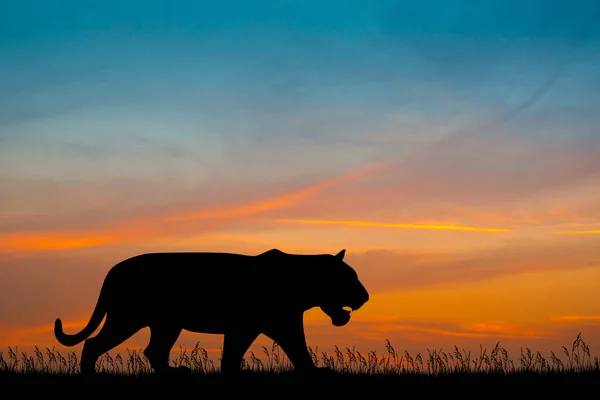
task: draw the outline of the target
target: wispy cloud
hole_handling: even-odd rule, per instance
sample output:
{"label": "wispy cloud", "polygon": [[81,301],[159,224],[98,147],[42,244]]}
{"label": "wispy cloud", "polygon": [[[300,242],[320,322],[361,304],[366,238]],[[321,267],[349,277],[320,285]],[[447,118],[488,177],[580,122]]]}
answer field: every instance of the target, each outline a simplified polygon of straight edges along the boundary
{"label": "wispy cloud", "polygon": [[384,332],[387,334],[394,332],[401,331],[415,331],[419,332],[445,336],[459,337],[474,338],[479,338],[488,337],[489,335],[485,333],[475,332],[466,332],[454,331],[437,328],[430,328],[412,325],[408,325],[397,323],[398,324],[384,325],[375,325],[371,327],[371,331]]}
{"label": "wispy cloud", "polygon": [[390,291],[439,286],[455,283],[480,281],[497,277],[528,273],[538,273],[546,271],[572,270],[586,268],[600,268],[600,247],[596,240],[578,241],[563,241],[556,238],[536,241],[524,240],[514,240],[495,248],[488,248],[466,252],[457,252],[445,251],[441,252],[400,250],[370,250],[362,252],[350,252],[347,257],[350,263],[358,270],[362,280],[374,291]]}
{"label": "wispy cloud", "polygon": [[[379,167],[375,165],[370,165],[360,169],[315,183],[299,190],[250,203],[220,208],[214,208],[206,207],[202,209],[147,217],[142,216],[126,217],[121,221],[115,221],[102,227],[67,231],[20,231],[12,233],[6,233],[0,237],[0,252],[5,252],[35,250],[60,250],[104,245],[120,243],[128,243],[144,240],[165,238],[175,235],[184,235],[208,230],[235,222],[241,218],[255,215],[291,206],[300,202],[310,196],[329,187],[359,179],[375,172]],[[196,225],[199,220],[203,220],[202,226]]]}
{"label": "wispy cloud", "polygon": [[435,202],[442,197],[446,204],[458,203],[478,207],[492,202],[496,204],[526,200],[532,196],[577,186],[589,182],[591,178],[600,176],[600,161],[596,155],[598,150],[594,145],[585,146],[575,143],[566,145],[551,139],[543,144],[525,135],[520,138],[509,136],[503,133],[490,136],[458,137],[454,140],[444,139],[444,145],[433,144],[424,146],[412,156],[402,161],[392,161],[389,165],[387,184],[411,189],[394,200],[409,204],[419,202]]}
{"label": "wispy cloud", "polygon": [[567,223],[563,223],[548,225],[541,225],[538,227],[543,228],[550,228],[571,227],[585,227],[600,226],[600,223],[573,223],[565,222]]}
{"label": "wispy cloud", "polygon": [[[54,331],[54,323],[37,326],[33,326],[25,328],[16,329],[9,332],[9,336],[14,337],[19,337],[23,336],[43,333],[52,332]],[[89,320],[82,320],[80,321],[63,321],[63,328],[66,330],[79,330],[86,326]]]}
{"label": "wispy cloud", "polygon": [[[35,345],[49,344],[49,338],[52,336],[51,343],[56,343],[53,337],[54,323],[49,324],[35,325],[13,329],[0,330],[0,337],[2,341],[2,345],[12,346]],[[80,320],[82,321],[63,321],[63,328],[67,331],[77,331],[81,329],[86,325],[88,321]]]}
{"label": "wispy cloud", "polygon": [[410,331],[439,336],[470,338],[539,338],[548,337],[554,335],[551,331],[523,325],[508,321],[500,321],[478,322],[466,324],[459,324],[447,322],[435,322],[425,321],[403,320],[400,318],[362,318],[358,317],[353,320],[353,324],[362,332],[370,334],[377,333],[391,334],[398,332]]}
{"label": "wispy cloud", "polygon": [[92,233],[91,235],[85,232],[60,232],[56,233],[50,232],[42,232],[40,233],[23,233],[7,234],[0,236],[0,252],[30,250],[61,250],[77,248],[99,246],[114,243],[118,238],[114,236],[97,236]]}
{"label": "wispy cloud", "polygon": [[469,231],[482,232],[512,232],[508,229],[496,228],[487,228],[466,226],[444,225],[433,225],[411,224],[388,223],[384,223],[361,221],[341,221],[319,220],[307,220],[285,219],[279,219],[276,221],[287,223],[309,224],[316,225],[338,225],[364,227],[394,228],[403,229],[416,229],[439,230]]}
{"label": "wispy cloud", "polygon": [[353,181],[364,177],[377,171],[382,166],[375,165],[365,167],[355,171],[318,182],[314,184],[297,191],[263,200],[250,204],[237,207],[222,209],[193,211],[160,218],[169,221],[185,221],[201,219],[218,218],[225,218],[241,216],[252,215],[271,210],[287,207],[297,203],[309,196],[329,187],[344,183]]}
{"label": "wispy cloud", "polygon": [[532,327],[526,326],[509,321],[487,321],[485,322],[479,322],[461,325],[463,328],[472,332],[483,332],[489,336],[495,336],[501,338],[541,338],[555,335],[552,332]]}
{"label": "wispy cloud", "polygon": [[584,223],[598,210],[596,199],[600,182],[600,162],[597,156],[598,144],[574,141],[566,143],[550,138],[542,143],[526,131],[521,138],[502,131],[497,134],[466,137],[447,138],[442,144],[428,143],[410,155],[382,161],[382,168],[367,179],[348,183],[319,193],[308,201],[295,206],[293,215],[277,215],[282,219],[361,222],[367,220],[390,221],[406,221],[406,225],[443,225],[515,229],[566,223]]}
{"label": "wispy cloud", "polygon": [[589,235],[600,234],[600,230],[583,230],[579,231],[559,231],[555,232],[555,234],[572,235]]}
{"label": "wispy cloud", "polygon": [[559,316],[555,317],[556,320],[565,321],[600,321],[600,315],[561,315],[563,316]]}

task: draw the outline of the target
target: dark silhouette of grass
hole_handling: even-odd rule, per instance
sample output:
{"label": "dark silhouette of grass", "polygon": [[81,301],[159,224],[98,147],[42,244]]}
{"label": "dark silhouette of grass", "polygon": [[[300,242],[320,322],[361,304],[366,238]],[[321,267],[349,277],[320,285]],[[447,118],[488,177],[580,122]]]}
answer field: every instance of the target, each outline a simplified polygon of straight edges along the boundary
{"label": "dark silhouette of grass", "polygon": [[[600,363],[598,357],[592,357],[589,348],[579,334],[569,348],[563,346],[561,355],[551,352],[549,359],[527,348],[522,350],[518,360],[511,359],[506,350],[497,344],[491,351],[481,348],[478,356],[456,347],[450,352],[428,350],[427,355],[417,354],[413,356],[406,351],[398,353],[388,340],[385,354],[377,354],[373,351],[364,354],[354,349],[340,349],[336,346],[334,352],[329,354],[310,348],[311,357],[319,368],[315,373],[303,374],[295,372],[290,362],[274,341],[270,349],[263,345],[260,357],[251,351],[242,361],[242,374],[233,379],[244,382],[278,384],[315,382],[320,383],[384,384],[384,383],[421,386],[438,385],[446,386],[460,383],[494,385],[513,384],[539,385],[548,388],[556,385],[600,383]],[[170,361],[172,368],[187,367],[191,373],[162,376],[154,374],[150,365],[143,352],[126,350],[127,355],[105,353],[98,361],[96,367],[100,374],[90,377],[80,374],[77,354],[73,351],[64,354],[53,348],[40,349],[35,346],[33,356],[9,347],[8,353],[0,352],[0,378],[3,383],[72,384],[93,382],[110,384],[114,383],[136,385],[176,380],[180,383],[209,384],[222,384],[228,380],[209,357],[208,352],[197,344],[191,352],[181,349],[179,355]]]}

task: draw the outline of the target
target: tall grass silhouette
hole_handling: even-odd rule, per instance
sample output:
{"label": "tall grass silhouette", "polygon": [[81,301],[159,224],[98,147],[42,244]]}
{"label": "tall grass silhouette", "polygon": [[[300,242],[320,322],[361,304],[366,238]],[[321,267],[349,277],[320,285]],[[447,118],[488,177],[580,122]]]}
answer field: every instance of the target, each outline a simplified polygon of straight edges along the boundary
{"label": "tall grass silhouette", "polygon": [[[562,354],[550,353],[550,357],[545,357],[538,351],[533,351],[528,348],[521,349],[518,359],[510,358],[507,350],[497,345],[490,351],[481,347],[477,355],[454,346],[453,351],[427,350],[426,354],[419,353],[412,355],[407,351],[399,352],[386,339],[386,352],[380,355],[375,351],[362,353],[354,348],[340,348],[336,345],[331,353],[308,347],[315,365],[329,369],[341,375],[366,376],[417,376],[487,375],[502,376],[518,374],[550,375],[589,373],[600,373],[600,362],[598,356],[592,356],[589,347],[579,334],[569,348],[562,346]],[[33,353],[19,352],[18,347],[9,347],[7,352],[0,351],[0,375],[36,375],[71,376],[80,374],[78,356],[75,351],[63,353],[53,347],[41,349],[35,346]],[[152,368],[142,351],[125,349],[126,355],[119,352],[106,353],[97,361],[96,368],[100,374],[127,376],[143,376],[152,374]],[[262,346],[262,355],[250,350],[242,362],[242,369],[256,374],[279,374],[293,371],[293,366],[274,341],[271,347]],[[219,360],[211,360],[208,352],[197,343],[191,351],[180,346],[179,353],[169,361],[173,367],[185,366],[195,375],[209,375],[220,374]]]}

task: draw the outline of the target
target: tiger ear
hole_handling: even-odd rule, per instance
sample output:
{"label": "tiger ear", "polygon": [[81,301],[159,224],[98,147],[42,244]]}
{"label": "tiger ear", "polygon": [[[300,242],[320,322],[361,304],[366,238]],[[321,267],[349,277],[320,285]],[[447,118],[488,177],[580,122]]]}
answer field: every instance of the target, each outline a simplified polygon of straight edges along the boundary
{"label": "tiger ear", "polygon": [[343,260],[345,253],[345,249],[342,249],[335,257],[339,259],[339,260]]}

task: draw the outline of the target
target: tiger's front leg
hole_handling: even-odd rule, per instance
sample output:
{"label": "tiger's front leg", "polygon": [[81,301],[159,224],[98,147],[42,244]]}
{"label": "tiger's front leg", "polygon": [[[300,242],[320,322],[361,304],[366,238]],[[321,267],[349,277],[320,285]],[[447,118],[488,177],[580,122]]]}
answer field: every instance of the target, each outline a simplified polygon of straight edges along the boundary
{"label": "tiger's front leg", "polygon": [[221,370],[225,375],[230,376],[236,375],[240,372],[242,359],[246,351],[258,336],[260,332],[253,330],[241,330],[232,330],[225,333],[224,338],[223,352],[221,364]]}
{"label": "tiger's front leg", "polygon": [[311,357],[307,346],[303,324],[303,313],[276,319],[278,323],[264,330],[264,334],[276,342],[286,354],[293,365],[295,370],[302,372],[309,372],[317,369]]}

